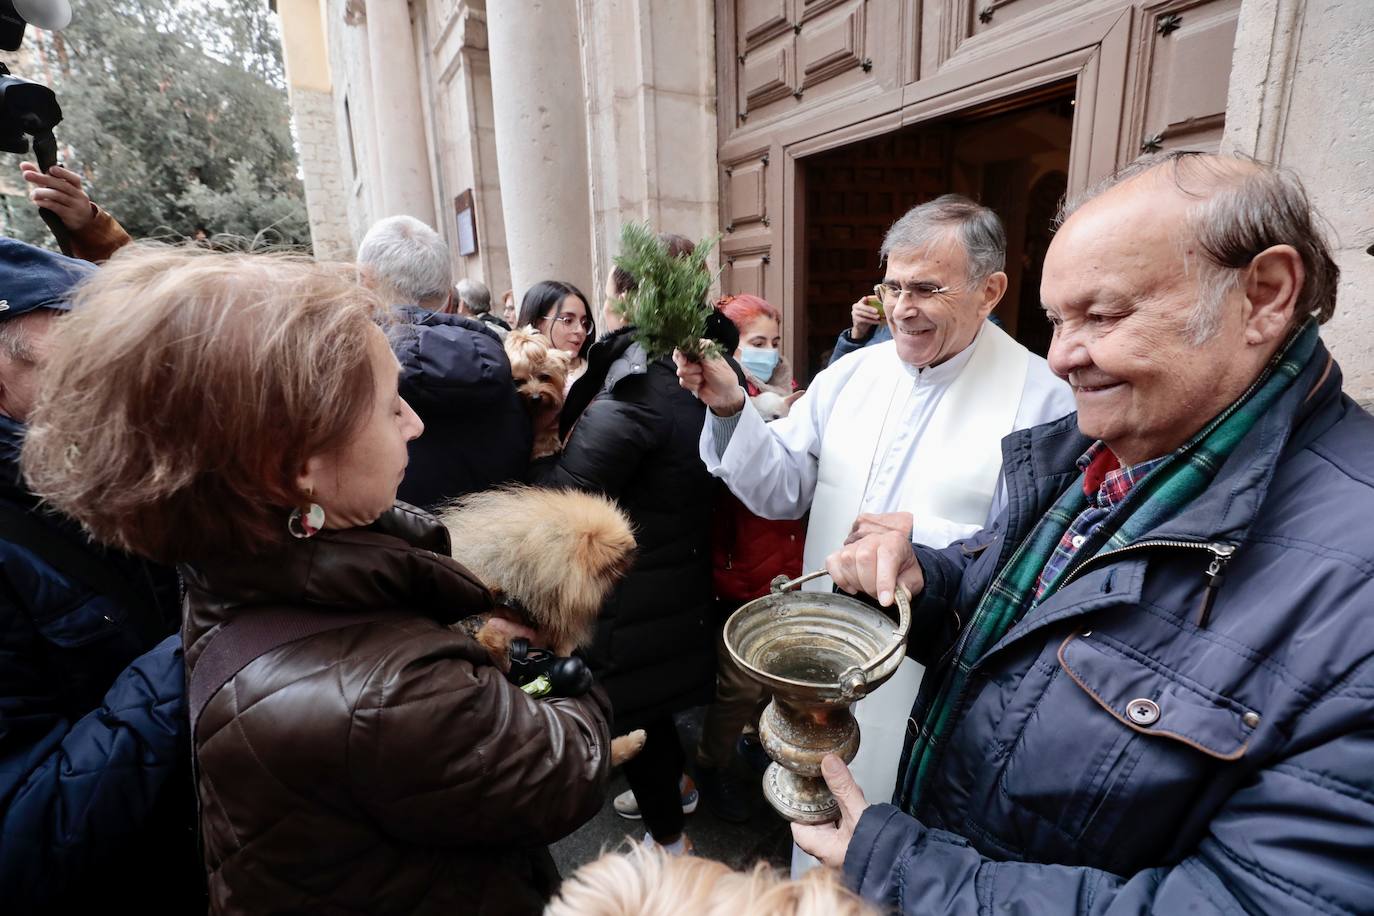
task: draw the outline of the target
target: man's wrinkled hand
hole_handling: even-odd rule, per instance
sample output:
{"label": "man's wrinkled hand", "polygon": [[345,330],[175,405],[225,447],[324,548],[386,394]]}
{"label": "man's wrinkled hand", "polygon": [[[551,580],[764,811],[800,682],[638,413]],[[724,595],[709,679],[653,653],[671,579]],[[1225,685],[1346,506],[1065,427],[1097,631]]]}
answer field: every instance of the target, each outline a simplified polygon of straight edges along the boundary
{"label": "man's wrinkled hand", "polygon": [[690,360],[679,351],[674,351],[673,357],[681,386],[691,392],[718,416],[729,417],[744,409],[745,393],[734,372],[722,357],[706,357],[699,361]]}
{"label": "man's wrinkled hand", "polygon": [[836,823],[817,825],[792,824],[792,832],[796,845],[828,866],[842,868],[853,833],[868,804],[862,791],[855,781],[850,771],[839,757],[832,754],[824,757],[821,765],[822,777],[839,804],[840,820]]}
{"label": "man's wrinkled hand", "polygon": [[881,606],[886,607],[893,603],[896,586],[901,585],[914,595],[920,592],[924,584],[922,571],[914,553],[909,535],[903,535],[895,531],[887,530],[863,537],[840,548],[826,558],[826,568],[836,586],[849,594],[864,593],[876,598]]}
{"label": "man's wrinkled hand", "polygon": [[854,522],[844,544],[850,544],[868,535],[890,531],[899,533],[910,542],[914,523],[914,516],[908,512],[894,512],[890,513],[861,514]]}
{"label": "man's wrinkled hand", "polygon": [[28,196],[36,206],[53,212],[70,231],[77,232],[89,225],[94,218],[95,212],[91,200],[84,190],[81,175],[60,165],[53,166],[50,172],[45,174],[32,162],[21,162],[20,167],[23,179],[33,186]]}

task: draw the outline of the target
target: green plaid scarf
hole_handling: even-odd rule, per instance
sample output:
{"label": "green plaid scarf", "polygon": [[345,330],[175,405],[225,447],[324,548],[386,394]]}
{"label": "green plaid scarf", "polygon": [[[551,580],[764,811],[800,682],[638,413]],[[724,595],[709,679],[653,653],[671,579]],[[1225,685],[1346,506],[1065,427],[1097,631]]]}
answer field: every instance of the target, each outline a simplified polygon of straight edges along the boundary
{"label": "green plaid scarf", "polygon": [[[952,664],[926,701],[917,705],[925,711],[904,770],[900,794],[908,813],[914,814],[952,732],[956,710],[961,706],[975,663],[1012,628],[1032,602],[1038,578],[1062,536],[1087,504],[1081,474],[1037,523],[987,589],[960,638]],[[1095,535],[1099,553],[1123,548],[1175,515],[1209,486],[1218,469],[1263,413],[1269,411],[1309,361],[1319,340],[1316,321],[1308,321],[1281,349],[1250,389],[1131,490],[1130,500],[1103,522],[1106,539]],[[1042,602],[1057,590],[1071,570],[1092,557],[1085,555],[1071,563],[1046,587]]]}

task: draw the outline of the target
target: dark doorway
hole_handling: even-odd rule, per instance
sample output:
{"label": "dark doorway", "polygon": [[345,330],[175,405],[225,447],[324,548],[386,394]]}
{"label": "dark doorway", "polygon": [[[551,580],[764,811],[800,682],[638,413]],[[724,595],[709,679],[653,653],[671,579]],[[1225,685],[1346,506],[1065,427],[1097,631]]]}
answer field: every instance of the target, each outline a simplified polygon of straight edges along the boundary
{"label": "dark doorway", "polygon": [[807,381],[823,367],[838,334],[850,325],[850,306],[883,277],[878,252],[886,229],[907,209],[947,192],[962,193],[996,210],[1008,233],[1007,272],[1010,286],[994,314],[1006,330],[1032,350],[1043,355],[1050,341],[1038,298],[1041,261],[1053,231],[1051,222],[1067,184],[1074,87],[1071,83],[1044,88],[1030,97],[1004,101],[933,122],[918,124],[804,159],[804,295],[801,305],[806,317],[806,352],[798,358],[799,379]]}

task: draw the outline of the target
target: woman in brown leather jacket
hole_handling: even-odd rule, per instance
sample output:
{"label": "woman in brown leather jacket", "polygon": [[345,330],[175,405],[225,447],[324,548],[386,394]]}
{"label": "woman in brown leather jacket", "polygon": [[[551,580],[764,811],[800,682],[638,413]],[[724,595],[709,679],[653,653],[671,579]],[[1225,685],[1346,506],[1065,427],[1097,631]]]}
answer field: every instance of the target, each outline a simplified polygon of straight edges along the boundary
{"label": "woman in brown leather jacket", "polygon": [[599,809],[606,775],[607,711],[603,696],[535,701],[508,682],[481,645],[454,623],[490,609],[492,596],[450,556],[447,532],[431,517],[393,500],[420,422],[397,392],[397,363],[374,320],[376,303],[349,276],[304,261],[134,247],[121,252],[77,294],[74,311],[59,328],[23,460],[37,492],[82,522],[96,538],[180,568],[187,588],[184,629],[204,847],[213,913],[535,913],[554,889],[558,876],[544,845],[571,832]]}

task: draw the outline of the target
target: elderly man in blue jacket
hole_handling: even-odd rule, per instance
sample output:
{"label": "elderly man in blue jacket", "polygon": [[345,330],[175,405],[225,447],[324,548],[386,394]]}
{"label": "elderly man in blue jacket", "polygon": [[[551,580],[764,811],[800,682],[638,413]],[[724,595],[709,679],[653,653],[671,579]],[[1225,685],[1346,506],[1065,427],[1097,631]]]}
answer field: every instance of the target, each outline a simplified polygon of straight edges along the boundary
{"label": "elderly man in blue jacket", "polygon": [[194,819],[175,575],[89,543],[74,523],[42,510],[19,474],[19,454],[26,420],[37,396],[39,371],[54,320],[69,308],[68,293],[93,266],[11,240],[0,238],[0,911],[7,913],[71,913],[132,906],[143,912],[204,912],[203,871],[196,852]]}
{"label": "elderly man in blue jacket", "polygon": [[1374,911],[1374,420],[1342,393],[1341,372],[1317,336],[1334,309],[1338,274],[1298,181],[1252,160],[1197,154],[1172,154],[1136,164],[1071,208],[1046,257],[1041,298],[1054,331],[1049,364],[1074,387],[1078,414],[1007,437],[1002,443],[1010,507],[991,528],[941,551],[913,545],[879,526],[827,560],[837,584],[889,603],[899,583],[917,595],[909,651],[930,667],[910,719],[892,804],[868,805],[834,756],[822,768],[844,811],[838,825],[793,828],[798,843],[834,866],[866,897],[904,912],[1157,913],[1350,913]]}
{"label": "elderly man in blue jacket", "polygon": [[533,427],[518,395],[501,338],[486,323],[455,314],[449,247],[435,231],[415,218],[402,215],[385,218],[371,228],[359,246],[358,261],[365,281],[392,306],[387,332],[401,369],[400,393],[424,422],[425,433],[409,443],[409,464],[397,497],[428,510],[465,494],[524,479],[533,445]]}

